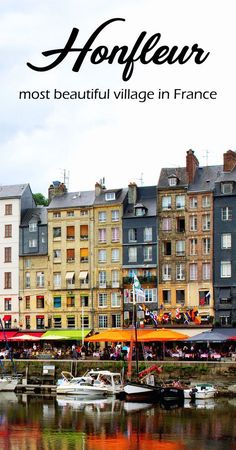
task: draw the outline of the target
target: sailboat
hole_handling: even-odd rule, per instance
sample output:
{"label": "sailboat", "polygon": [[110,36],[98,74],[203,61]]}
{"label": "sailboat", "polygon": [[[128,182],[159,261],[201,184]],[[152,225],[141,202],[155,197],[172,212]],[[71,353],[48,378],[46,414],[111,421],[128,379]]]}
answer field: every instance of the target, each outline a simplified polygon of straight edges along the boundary
{"label": "sailboat", "polygon": [[[179,405],[184,403],[184,393],[183,389],[172,386],[168,386],[156,385],[154,379],[154,372],[160,373],[162,369],[156,365],[154,365],[140,372],[139,371],[139,365],[137,345],[138,340],[137,337],[137,301],[143,301],[145,297],[139,281],[136,275],[134,273],[133,290],[133,311],[134,341],[136,364],[136,380],[129,379],[124,385],[123,396],[126,401],[145,402],[149,402],[154,403],[159,402],[164,403],[176,401]],[[131,377],[132,342],[131,342],[129,366],[128,375]]]}

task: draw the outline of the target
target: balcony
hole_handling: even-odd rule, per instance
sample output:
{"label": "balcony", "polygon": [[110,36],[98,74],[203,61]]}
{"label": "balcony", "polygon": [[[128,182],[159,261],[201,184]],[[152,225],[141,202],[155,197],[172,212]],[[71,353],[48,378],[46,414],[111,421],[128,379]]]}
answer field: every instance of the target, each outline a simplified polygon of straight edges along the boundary
{"label": "balcony", "polygon": [[[157,283],[157,276],[149,276],[147,277],[143,276],[139,276],[138,274],[138,277],[140,284],[145,283],[152,283],[156,285]],[[133,278],[131,277],[123,277],[123,284],[132,284],[133,282]]]}

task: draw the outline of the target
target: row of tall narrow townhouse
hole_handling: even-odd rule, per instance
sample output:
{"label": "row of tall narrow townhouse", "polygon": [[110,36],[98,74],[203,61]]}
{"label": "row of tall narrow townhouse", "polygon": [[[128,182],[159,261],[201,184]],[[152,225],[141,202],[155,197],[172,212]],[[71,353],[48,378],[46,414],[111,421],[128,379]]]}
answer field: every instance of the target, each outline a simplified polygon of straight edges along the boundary
{"label": "row of tall narrow townhouse", "polygon": [[161,169],[158,186],[138,186],[131,182],[127,188],[106,189],[103,183],[96,183],[94,190],[69,193],[63,183],[53,182],[49,189],[49,207],[36,207],[29,185],[4,186],[0,187],[0,316],[6,328],[36,329],[41,330],[49,328],[100,330],[106,328],[118,328],[131,325],[134,320],[134,311],[132,285],[134,272],[138,277],[145,295],[137,307],[137,319],[140,325],[153,324],[156,319],[165,323],[171,318],[178,322],[211,323],[213,319],[222,326],[232,326],[236,320],[236,269],[235,256],[236,234],[235,222],[236,208],[236,153],[231,151],[224,153],[224,165],[200,167],[193,150],[188,150],[185,167]]}

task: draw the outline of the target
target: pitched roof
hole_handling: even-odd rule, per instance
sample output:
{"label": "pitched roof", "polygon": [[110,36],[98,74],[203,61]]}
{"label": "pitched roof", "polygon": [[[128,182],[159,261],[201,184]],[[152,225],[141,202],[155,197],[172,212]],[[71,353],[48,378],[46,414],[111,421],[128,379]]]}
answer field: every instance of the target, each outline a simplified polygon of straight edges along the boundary
{"label": "pitched roof", "polygon": [[0,186],[0,197],[1,199],[8,198],[20,198],[25,190],[29,184],[16,184],[18,185],[14,185]]}
{"label": "pitched roof", "polygon": [[[173,168],[162,168],[160,174],[158,184],[158,189],[172,188],[175,189],[179,187],[187,187],[188,185],[188,181],[187,172],[185,167],[181,167],[175,168],[171,167]],[[178,178],[178,182],[176,186],[169,186],[169,182],[168,178],[174,176]]]}
{"label": "pitched roof", "polygon": [[29,209],[27,209],[23,217],[21,222],[21,226],[28,226],[32,219],[33,219],[38,223],[40,223],[40,225],[46,225],[47,223],[47,207],[39,206],[38,207]]}
{"label": "pitched roof", "polygon": [[[110,205],[114,204],[121,203],[123,202],[125,197],[127,193],[127,188],[121,188],[117,189],[102,189],[101,193],[94,199],[94,205]],[[108,193],[112,193],[114,192],[115,194],[115,198],[116,199],[107,201],[105,198],[105,194]]]}
{"label": "pitched roof", "polygon": [[188,190],[189,191],[194,192],[209,191],[213,191],[214,189],[214,185],[218,178],[222,172],[222,167],[221,165],[217,165],[215,166],[209,166],[199,167],[196,171],[194,182],[189,185]]}
{"label": "pitched roof", "polygon": [[81,207],[92,206],[94,202],[95,196],[95,191],[79,191],[77,192],[70,192],[59,196],[55,196],[51,201],[48,207],[49,211],[50,209],[63,208],[72,208]]}
{"label": "pitched roof", "polygon": [[134,217],[135,215],[135,207],[145,207],[147,211],[144,217],[153,216],[157,215],[156,214],[157,206],[157,193],[156,186],[147,186],[143,187],[137,187],[137,198],[136,203],[135,205],[131,204],[127,204],[124,211],[124,218]]}

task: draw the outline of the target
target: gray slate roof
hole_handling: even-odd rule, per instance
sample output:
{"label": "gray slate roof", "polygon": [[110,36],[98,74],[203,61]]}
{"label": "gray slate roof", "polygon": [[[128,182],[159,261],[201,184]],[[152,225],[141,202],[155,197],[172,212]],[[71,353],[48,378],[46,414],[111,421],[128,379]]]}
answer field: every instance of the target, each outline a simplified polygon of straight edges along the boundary
{"label": "gray slate roof", "polygon": [[[146,186],[144,187],[137,187],[137,200],[135,205],[127,204],[124,211],[124,218],[137,217],[136,215],[135,217],[135,211],[134,206],[138,207],[139,205],[140,204],[144,206],[147,210],[147,211],[144,217],[155,216],[157,211],[157,193],[156,186]],[[139,216],[140,219],[143,216]]]}
{"label": "gray slate roof", "polygon": [[24,191],[29,185],[30,184],[17,184],[19,185],[14,185],[0,186],[0,197],[1,199],[8,198],[20,198],[22,195]]}
{"label": "gray slate roof", "polygon": [[21,226],[28,226],[32,219],[33,219],[38,223],[39,221],[41,225],[46,225],[47,223],[47,207],[39,206],[38,207],[29,209],[26,210],[26,212],[23,217],[21,222]]}
{"label": "gray slate roof", "polygon": [[50,209],[63,208],[70,208],[83,207],[92,206],[94,202],[95,198],[95,192],[94,190],[92,191],[84,191],[72,192],[66,193],[60,196],[55,196],[51,201],[48,207],[49,211]]}
{"label": "gray slate roof", "polygon": [[236,166],[235,169],[230,172],[223,172],[223,170],[221,170],[220,174],[217,180],[217,182],[225,182],[236,181]]}
{"label": "gray slate roof", "polygon": [[214,189],[214,185],[218,178],[222,172],[223,166],[219,165],[215,165],[217,166],[211,166],[199,167],[197,171],[196,172],[194,182],[189,185],[188,190],[189,191],[195,192],[208,191],[213,191]]}
{"label": "gray slate roof", "polygon": [[171,167],[173,168],[162,168],[160,174],[158,184],[158,189],[162,189],[169,188],[169,182],[168,177],[175,176],[179,179],[177,186],[172,187],[174,188],[179,187],[187,187],[188,185],[188,179],[186,169],[185,167],[181,167],[175,168]]}
{"label": "gray slate roof", "polygon": [[[96,196],[94,201],[94,205],[110,205],[120,203],[120,204],[123,202],[128,190],[127,188],[121,188],[117,189],[103,189],[100,195]],[[115,200],[111,200],[107,201],[105,198],[105,194],[107,193],[111,193],[114,192],[116,197]]]}

